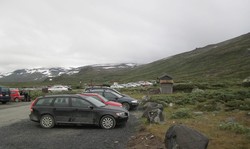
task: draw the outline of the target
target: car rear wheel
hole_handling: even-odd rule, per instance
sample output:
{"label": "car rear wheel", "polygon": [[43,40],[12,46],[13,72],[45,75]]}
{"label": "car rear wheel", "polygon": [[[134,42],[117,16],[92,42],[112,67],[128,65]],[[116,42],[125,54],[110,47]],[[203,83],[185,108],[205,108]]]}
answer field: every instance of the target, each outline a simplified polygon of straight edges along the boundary
{"label": "car rear wheel", "polygon": [[124,103],[122,103],[122,107],[126,109],[127,110],[131,109],[130,108],[130,105],[126,102]]}
{"label": "car rear wheel", "polygon": [[105,115],[107,116],[103,116],[101,119],[100,124],[102,128],[107,129],[111,129],[115,127],[116,123],[115,119],[111,116]]}
{"label": "car rear wheel", "polygon": [[40,120],[40,125],[44,128],[50,128],[54,127],[55,124],[54,119],[51,115],[43,115]]}

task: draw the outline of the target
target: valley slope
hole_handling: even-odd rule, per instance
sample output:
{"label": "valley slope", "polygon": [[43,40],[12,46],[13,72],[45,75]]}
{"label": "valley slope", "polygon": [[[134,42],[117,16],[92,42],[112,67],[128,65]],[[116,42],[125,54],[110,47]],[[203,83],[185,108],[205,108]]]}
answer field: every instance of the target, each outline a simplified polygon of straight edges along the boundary
{"label": "valley slope", "polygon": [[112,84],[114,82],[124,83],[126,82],[144,80],[156,80],[160,75],[167,74],[173,77],[175,81],[213,81],[223,81],[232,80],[239,81],[244,79],[250,75],[250,33],[243,35],[217,44],[212,44],[201,48],[197,48],[191,51],[169,57],[150,63],[141,65],[133,64],[125,64],[101,65],[87,66],[69,69],[58,68],[56,69],[51,67],[49,75],[47,71],[40,72],[34,71],[34,73],[27,73],[29,70],[18,70],[10,75],[2,75],[0,82],[26,82],[39,81],[44,83],[59,84],[79,84],[79,82],[86,83]]}

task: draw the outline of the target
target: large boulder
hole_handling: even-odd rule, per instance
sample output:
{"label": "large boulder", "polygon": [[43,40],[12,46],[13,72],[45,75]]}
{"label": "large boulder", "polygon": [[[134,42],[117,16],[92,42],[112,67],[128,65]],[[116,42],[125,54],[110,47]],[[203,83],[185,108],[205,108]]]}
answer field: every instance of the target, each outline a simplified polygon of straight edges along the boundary
{"label": "large boulder", "polygon": [[209,141],[209,139],[205,136],[196,130],[195,130],[184,125],[177,124],[170,127],[167,131],[165,136],[165,140],[164,142],[167,149],[206,149],[208,145]]}
{"label": "large boulder", "polygon": [[143,107],[144,111],[142,117],[147,118],[148,122],[153,123],[159,123],[163,121],[164,121],[163,110],[163,106],[164,105],[153,102],[147,102]]}

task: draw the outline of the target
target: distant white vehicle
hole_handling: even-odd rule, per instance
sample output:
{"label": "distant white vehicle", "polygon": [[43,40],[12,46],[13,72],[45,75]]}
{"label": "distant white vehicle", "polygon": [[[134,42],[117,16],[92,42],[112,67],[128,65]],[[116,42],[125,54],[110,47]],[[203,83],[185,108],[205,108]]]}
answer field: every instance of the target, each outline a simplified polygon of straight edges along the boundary
{"label": "distant white vehicle", "polygon": [[48,91],[51,92],[56,92],[65,91],[69,91],[69,88],[66,86],[59,85],[55,85],[53,86],[48,88]]}
{"label": "distant white vehicle", "polygon": [[116,89],[120,89],[125,87],[123,85],[115,84],[113,85],[112,85],[109,87]]}
{"label": "distant white vehicle", "polygon": [[152,86],[153,84],[153,83],[146,81],[139,81],[139,84],[142,86]]}

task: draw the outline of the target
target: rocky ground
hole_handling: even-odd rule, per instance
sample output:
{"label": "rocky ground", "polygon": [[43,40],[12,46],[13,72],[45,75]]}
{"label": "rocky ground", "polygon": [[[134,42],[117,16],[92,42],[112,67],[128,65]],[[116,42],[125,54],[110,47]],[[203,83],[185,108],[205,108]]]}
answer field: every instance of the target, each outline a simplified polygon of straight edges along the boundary
{"label": "rocky ground", "polygon": [[[164,143],[161,139],[157,137],[153,134],[149,132],[141,125],[140,125],[137,130],[136,134],[130,137],[129,142],[128,140],[127,148],[130,149],[165,149],[165,147]],[[142,111],[136,110],[137,111],[133,111],[133,115],[138,119],[141,118],[141,117],[143,113]]]}

